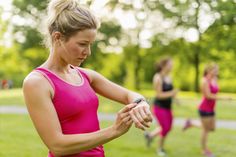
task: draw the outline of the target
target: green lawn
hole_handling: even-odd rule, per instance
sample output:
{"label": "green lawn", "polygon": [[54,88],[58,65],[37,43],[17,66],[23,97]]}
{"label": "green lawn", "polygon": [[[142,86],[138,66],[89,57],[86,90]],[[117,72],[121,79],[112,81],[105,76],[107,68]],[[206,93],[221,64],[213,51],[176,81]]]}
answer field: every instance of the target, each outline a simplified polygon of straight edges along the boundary
{"label": "green lawn", "polygon": [[0,105],[24,105],[24,101],[23,96],[22,89],[11,89],[9,90],[0,90]]}
{"label": "green lawn", "polygon": [[[23,157],[47,157],[47,148],[43,144],[39,138],[28,116],[26,115],[0,115],[0,157],[8,157],[12,156]],[[143,138],[143,132],[133,127],[127,134],[105,145],[106,156],[109,157],[156,157],[155,152],[156,140],[150,149],[146,149]],[[169,157],[201,157],[200,150],[199,142],[199,138],[200,130],[196,129],[189,130],[189,131],[184,133],[180,131],[180,128],[174,128],[169,137],[166,144],[166,148],[169,153]],[[236,137],[235,130],[218,129],[217,131],[210,136],[210,140],[209,145],[218,157],[231,157],[235,156],[236,152],[235,146],[236,144]],[[102,128],[112,124],[109,122],[102,122]]]}
{"label": "green lawn", "polygon": [[[197,94],[193,92],[180,92],[178,96],[180,100],[180,106],[174,104],[174,115],[177,117],[196,117],[198,116],[197,111],[197,106],[199,103],[201,96],[200,94]],[[21,89],[13,89],[11,90],[0,90],[0,105],[17,105],[24,106],[23,94]],[[236,120],[235,112],[236,110],[236,99],[232,100],[234,101],[218,101],[216,111],[218,120],[219,119],[223,119]],[[110,113],[114,113],[118,111],[124,106],[120,104],[109,100],[105,98],[99,96],[100,102],[99,112]],[[151,104],[152,101],[151,98],[152,98],[154,94],[154,90],[142,90],[141,93],[147,97]],[[236,94],[230,94],[224,93],[220,95],[229,95],[233,97],[234,98],[236,98]]]}

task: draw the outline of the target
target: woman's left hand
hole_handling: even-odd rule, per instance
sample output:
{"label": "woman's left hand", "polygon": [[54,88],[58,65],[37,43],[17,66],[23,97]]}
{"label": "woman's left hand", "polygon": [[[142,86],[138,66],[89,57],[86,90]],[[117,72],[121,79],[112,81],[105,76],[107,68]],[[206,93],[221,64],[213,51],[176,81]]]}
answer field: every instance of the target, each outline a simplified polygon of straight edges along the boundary
{"label": "woman's left hand", "polygon": [[132,119],[135,125],[135,127],[140,129],[145,130],[147,128],[149,128],[152,121],[152,115],[151,113],[149,104],[145,101],[141,101],[143,102],[138,103],[138,105],[129,112]]}

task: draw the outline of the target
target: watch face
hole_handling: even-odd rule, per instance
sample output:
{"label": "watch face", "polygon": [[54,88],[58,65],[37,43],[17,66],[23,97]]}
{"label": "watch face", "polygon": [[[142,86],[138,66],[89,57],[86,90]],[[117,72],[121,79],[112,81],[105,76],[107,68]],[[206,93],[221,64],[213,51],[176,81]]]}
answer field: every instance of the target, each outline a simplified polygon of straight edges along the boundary
{"label": "watch face", "polygon": [[137,104],[143,101],[143,99],[141,98],[138,99],[133,102],[136,103],[137,103]]}

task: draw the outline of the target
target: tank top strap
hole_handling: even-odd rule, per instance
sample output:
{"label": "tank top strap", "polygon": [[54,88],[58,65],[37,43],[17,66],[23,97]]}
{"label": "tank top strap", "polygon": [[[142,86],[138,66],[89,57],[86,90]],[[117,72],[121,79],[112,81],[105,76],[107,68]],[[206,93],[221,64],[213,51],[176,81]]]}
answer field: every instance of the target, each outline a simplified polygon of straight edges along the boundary
{"label": "tank top strap", "polygon": [[39,68],[34,69],[34,71],[38,72],[44,76],[48,81],[52,87],[55,92],[55,85],[53,80],[52,80],[54,76],[55,78],[55,76],[45,69],[43,68],[37,67]]}
{"label": "tank top strap", "polygon": [[91,81],[88,75],[83,69],[79,68],[80,67],[75,67],[73,68],[77,68],[76,69],[83,77],[84,78],[88,81],[89,85]]}
{"label": "tank top strap", "polygon": [[[63,84],[67,84],[71,85],[71,84],[67,82],[66,82],[60,78],[55,74],[49,70],[44,68],[39,67],[34,70],[42,74],[49,82],[53,87],[54,90],[56,86],[57,88],[57,85],[61,86]],[[80,77],[82,77],[81,79],[83,80],[83,84],[79,86],[76,86],[72,85],[72,86],[76,87],[80,87],[85,85],[86,86],[90,84],[90,80],[88,76],[85,71],[81,69],[78,67],[71,66],[71,68],[75,69]]]}

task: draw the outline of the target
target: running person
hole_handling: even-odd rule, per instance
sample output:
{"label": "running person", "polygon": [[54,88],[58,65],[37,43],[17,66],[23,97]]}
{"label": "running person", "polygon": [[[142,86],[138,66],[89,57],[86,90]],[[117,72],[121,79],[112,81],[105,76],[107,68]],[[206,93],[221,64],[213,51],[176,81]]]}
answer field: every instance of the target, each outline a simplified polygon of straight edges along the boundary
{"label": "running person", "polygon": [[206,66],[204,71],[204,75],[202,79],[201,89],[203,96],[201,103],[199,104],[198,111],[201,121],[201,123],[193,122],[188,119],[185,124],[183,128],[183,130],[185,130],[191,127],[195,127],[202,128],[201,139],[201,144],[203,156],[204,155],[208,157],[214,157],[213,153],[208,149],[207,145],[208,133],[215,130],[215,108],[216,100],[221,99],[230,99],[217,96],[219,89],[217,81],[218,73],[219,69],[217,64],[210,64]]}
{"label": "running person", "polygon": [[145,133],[145,137],[147,144],[148,148],[155,137],[159,135],[160,136],[159,147],[157,151],[160,156],[162,156],[166,155],[166,153],[164,149],[164,143],[168,134],[170,131],[172,126],[173,118],[171,107],[172,103],[172,99],[177,95],[178,90],[174,89],[171,79],[169,75],[172,69],[172,60],[169,58],[165,58],[160,61],[157,65],[156,70],[157,68],[157,73],[154,75],[153,82],[156,93],[155,99],[154,102],[154,114],[160,126],[160,128],[156,128],[156,129],[149,133],[147,132]]}
{"label": "running person", "polygon": [[[49,3],[48,10],[48,31],[50,47],[50,53],[48,58],[44,63],[29,74],[25,79],[23,85],[24,98],[30,115],[36,129],[42,140],[49,149],[48,157],[62,156],[79,157],[105,157],[102,145],[122,135],[127,132],[133,123],[138,128],[143,130],[148,127],[151,120],[151,113],[148,105],[142,95],[130,91],[111,82],[95,71],[78,67],[90,54],[90,46],[95,39],[98,23],[94,15],[88,9],[81,7],[73,0],[54,0]],[[111,126],[104,129],[100,129],[97,115],[97,111],[99,103],[96,93],[113,100],[127,105],[118,112],[115,123]]]}

